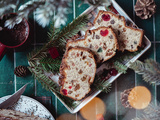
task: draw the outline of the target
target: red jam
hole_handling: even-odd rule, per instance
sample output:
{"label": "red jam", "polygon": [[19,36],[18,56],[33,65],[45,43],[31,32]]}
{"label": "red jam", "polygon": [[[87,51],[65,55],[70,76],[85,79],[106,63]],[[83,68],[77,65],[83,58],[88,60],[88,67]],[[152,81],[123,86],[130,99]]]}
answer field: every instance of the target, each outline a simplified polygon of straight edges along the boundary
{"label": "red jam", "polygon": [[115,76],[119,73],[118,72],[115,68],[111,68],[109,71],[109,72],[111,76]]}
{"label": "red jam", "polygon": [[109,21],[111,18],[109,14],[104,14],[103,13],[102,18],[104,21]]}
{"label": "red jam", "polygon": [[104,36],[108,35],[109,31],[107,29],[103,31],[102,29],[100,32],[100,33],[103,37]]}
{"label": "red jam", "polygon": [[69,86],[69,89],[73,88],[71,87],[73,86]]}
{"label": "red jam", "polygon": [[66,95],[68,94],[66,89],[63,89],[62,92],[65,96]]}

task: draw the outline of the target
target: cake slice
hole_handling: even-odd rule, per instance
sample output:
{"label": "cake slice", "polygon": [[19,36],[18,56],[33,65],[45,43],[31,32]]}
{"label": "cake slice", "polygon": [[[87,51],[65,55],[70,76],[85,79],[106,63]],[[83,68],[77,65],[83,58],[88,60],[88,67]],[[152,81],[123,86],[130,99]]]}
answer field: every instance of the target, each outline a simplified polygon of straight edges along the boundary
{"label": "cake slice", "polygon": [[93,83],[96,71],[96,63],[94,58],[94,54],[89,50],[84,48],[70,48],[65,55],[62,60],[60,71],[61,76],[60,77],[59,79],[61,87],[60,93],[75,100],[81,100],[85,95],[89,93],[90,89],[90,85]]}
{"label": "cake slice", "polygon": [[138,50],[138,46],[140,47],[142,42],[143,36],[143,30],[134,28],[132,27],[126,26],[126,22],[124,17],[119,15],[117,15],[111,12],[105,11],[100,10],[97,16],[94,21],[94,25],[96,29],[97,28],[101,26],[105,26],[106,27],[110,26],[114,29],[113,30],[116,34],[118,40],[119,48],[120,51],[129,50],[127,51],[133,52]]}
{"label": "cake slice", "polygon": [[1,109],[0,112],[0,120],[47,120],[49,119],[42,118],[35,116],[31,115],[33,116],[29,115],[26,115],[28,114],[17,111],[6,109]]}
{"label": "cake slice", "polygon": [[71,41],[67,43],[66,48],[73,47],[77,47],[77,46],[81,47],[88,48],[94,52],[94,54],[96,54],[97,59],[96,61],[100,62],[99,61],[103,62],[109,59],[115,55],[116,53],[117,48],[118,50],[118,45],[117,41],[116,36],[111,27],[99,27],[99,28],[92,30],[90,30],[86,31],[85,36],[85,38],[83,39],[78,40],[74,41]]}

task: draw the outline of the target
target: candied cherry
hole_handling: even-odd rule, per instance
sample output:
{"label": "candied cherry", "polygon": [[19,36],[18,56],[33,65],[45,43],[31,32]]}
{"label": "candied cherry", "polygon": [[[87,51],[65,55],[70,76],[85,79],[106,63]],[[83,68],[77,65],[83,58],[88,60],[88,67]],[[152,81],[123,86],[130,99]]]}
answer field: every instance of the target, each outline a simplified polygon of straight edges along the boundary
{"label": "candied cherry", "polygon": [[100,32],[100,33],[103,37],[104,36],[108,35],[109,31],[107,29],[103,31],[102,29]]}
{"label": "candied cherry", "polygon": [[69,89],[73,88],[71,87],[73,86],[69,86]]}
{"label": "candied cherry", "polygon": [[64,95],[67,95],[68,93],[66,89],[63,89],[62,92]]}
{"label": "candied cherry", "polygon": [[109,14],[104,14],[103,13],[102,18],[104,21],[109,21],[111,18]]}
{"label": "candied cherry", "polygon": [[115,68],[111,68],[109,71],[109,72],[111,76],[115,76],[119,73],[118,72]]}

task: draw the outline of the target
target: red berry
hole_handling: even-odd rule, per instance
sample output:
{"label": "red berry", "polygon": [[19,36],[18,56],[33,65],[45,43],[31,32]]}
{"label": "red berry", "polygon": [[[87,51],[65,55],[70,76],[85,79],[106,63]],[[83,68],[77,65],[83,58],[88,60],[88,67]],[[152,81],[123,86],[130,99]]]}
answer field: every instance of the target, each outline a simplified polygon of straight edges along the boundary
{"label": "red berry", "polygon": [[105,78],[105,80],[108,80],[111,76],[109,73]]}
{"label": "red berry", "polygon": [[100,32],[100,33],[103,37],[104,36],[108,35],[109,31],[107,29],[103,31],[102,29]]}
{"label": "red berry", "polygon": [[59,55],[58,51],[56,47],[52,47],[54,48],[50,48],[49,51],[48,49],[49,53],[53,59],[54,59],[58,57],[59,57]]}
{"label": "red berry", "polygon": [[112,6],[111,5],[111,9],[110,7],[111,11],[112,11],[116,14],[118,14],[117,10]]}
{"label": "red berry", "polygon": [[102,18],[104,21],[109,21],[111,17],[110,16],[109,14],[104,14],[103,13]]}
{"label": "red berry", "polygon": [[62,92],[65,96],[66,95],[68,94],[66,89],[63,89]]}
{"label": "red berry", "polygon": [[73,88],[71,87],[73,86],[69,86],[69,89]]}
{"label": "red berry", "polygon": [[118,72],[115,68],[111,68],[109,71],[109,72],[111,76],[115,76],[119,73]]}

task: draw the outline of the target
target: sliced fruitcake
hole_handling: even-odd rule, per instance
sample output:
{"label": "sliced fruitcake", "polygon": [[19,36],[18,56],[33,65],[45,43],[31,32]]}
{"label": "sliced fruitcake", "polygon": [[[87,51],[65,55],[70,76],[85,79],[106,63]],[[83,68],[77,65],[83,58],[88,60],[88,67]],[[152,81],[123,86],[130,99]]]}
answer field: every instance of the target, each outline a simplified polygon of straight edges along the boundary
{"label": "sliced fruitcake", "polygon": [[25,113],[24,113],[17,111],[6,109],[1,109],[0,112],[0,120],[47,120],[49,119],[42,118],[32,115],[28,115]]}
{"label": "sliced fruitcake", "polygon": [[114,29],[113,30],[116,34],[118,40],[119,48],[120,51],[129,50],[127,51],[133,52],[138,50],[138,46],[141,46],[142,41],[144,32],[143,30],[127,26],[126,25],[126,21],[124,17],[119,15],[117,15],[111,12],[105,11],[100,10],[97,16],[94,21],[94,25],[96,29],[97,28],[101,26],[105,26],[106,27],[110,26]]}
{"label": "sliced fruitcake", "polygon": [[59,79],[61,87],[60,93],[75,100],[80,100],[86,96],[86,94],[88,94],[90,90],[90,85],[93,83],[96,71],[96,64],[95,60],[94,55],[91,51],[85,48],[73,48],[69,49],[63,58],[62,63],[60,70],[60,74],[61,74]]}
{"label": "sliced fruitcake", "polygon": [[115,55],[116,53],[117,48],[118,50],[118,44],[115,33],[113,31],[111,27],[99,27],[99,28],[92,30],[90,30],[86,31],[85,36],[85,38],[83,39],[78,40],[74,41],[71,41],[67,43],[66,48],[79,46],[81,47],[88,48],[93,51],[96,55],[97,59],[97,61],[99,61],[103,62],[109,59]]}

